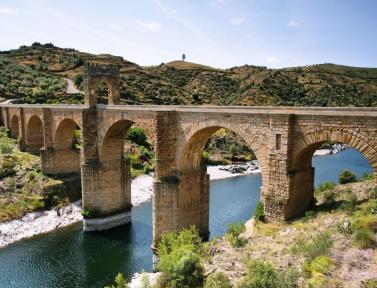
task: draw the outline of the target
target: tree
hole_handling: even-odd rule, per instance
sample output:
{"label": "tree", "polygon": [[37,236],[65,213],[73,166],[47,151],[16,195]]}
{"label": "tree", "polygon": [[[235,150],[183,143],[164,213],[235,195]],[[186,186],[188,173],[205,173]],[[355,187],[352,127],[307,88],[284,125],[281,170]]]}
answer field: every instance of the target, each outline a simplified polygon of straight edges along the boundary
{"label": "tree", "polygon": [[77,74],[75,75],[73,80],[76,87],[79,88],[79,87],[83,80],[83,75],[81,74]]}
{"label": "tree", "polygon": [[183,52],[182,56],[182,60],[185,61],[186,57],[186,56]]}
{"label": "tree", "polygon": [[356,176],[352,171],[348,170],[343,170],[339,176],[339,180],[340,184],[345,184],[355,182],[357,181]]}

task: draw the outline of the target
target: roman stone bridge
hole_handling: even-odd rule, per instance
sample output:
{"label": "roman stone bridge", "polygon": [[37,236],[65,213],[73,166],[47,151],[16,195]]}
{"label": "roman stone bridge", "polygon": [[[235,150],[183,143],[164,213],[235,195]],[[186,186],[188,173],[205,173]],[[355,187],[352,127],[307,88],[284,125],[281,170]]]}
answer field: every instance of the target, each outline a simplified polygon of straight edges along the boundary
{"label": "roman stone bridge", "polygon": [[[131,125],[136,124],[144,129],[155,147],[156,163],[153,198],[153,233],[154,243],[160,239],[162,234],[169,231],[175,231],[193,224],[198,227],[202,235],[208,235],[209,201],[209,179],[205,167],[201,165],[201,157],[204,146],[212,134],[221,128],[226,128],[242,137],[254,152],[261,167],[263,186],[261,196],[267,218],[280,220],[294,217],[303,213],[313,199],[313,180],[314,172],[311,161],[314,151],[326,141],[342,142],[357,149],[367,158],[375,174],[377,170],[377,108],[304,108],[282,107],[225,107],[203,106],[133,106],[119,105],[119,69],[115,66],[87,64],[85,68],[85,105],[46,105],[0,104],[2,123],[11,130],[11,136],[18,139],[18,145],[21,150],[40,154],[43,173],[52,175],[81,173],[83,208],[96,213],[94,218],[84,220],[84,230],[99,230],[109,228],[130,221],[131,195],[130,185],[131,181],[129,161],[123,151],[125,133]],[[108,106],[97,104],[95,92],[95,82],[103,78],[109,86]],[[74,149],[74,132],[79,126],[82,132],[81,151]]]}

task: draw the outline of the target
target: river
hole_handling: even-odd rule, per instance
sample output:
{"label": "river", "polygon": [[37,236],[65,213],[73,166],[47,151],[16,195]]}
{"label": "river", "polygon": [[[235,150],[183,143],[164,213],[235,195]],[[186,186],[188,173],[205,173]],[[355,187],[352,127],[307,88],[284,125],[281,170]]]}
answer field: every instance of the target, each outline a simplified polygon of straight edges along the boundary
{"label": "river", "polygon": [[[0,249],[0,287],[15,287],[19,288],[28,287],[102,287],[111,283],[117,272],[123,272],[128,278],[135,272],[148,271],[152,269],[150,244],[152,240],[152,212],[151,201],[133,208],[132,215],[132,223],[109,231],[92,233],[83,233],[81,223],[73,225],[17,242]],[[210,227],[211,237],[220,236],[224,234],[229,223],[245,221],[250,218],[259,200],[259,188],[262,184],[260,174],[251,174],[243,176],[210,182]],[[366,172],[372,172],[368,162],[360,153],[353,149],[346,149],[335,155],[319,156],[313,156],[313,166],[316,167],[315,185],[327,181],[337,182],[339,173],[344,169],[350,169],[360,177]]]}

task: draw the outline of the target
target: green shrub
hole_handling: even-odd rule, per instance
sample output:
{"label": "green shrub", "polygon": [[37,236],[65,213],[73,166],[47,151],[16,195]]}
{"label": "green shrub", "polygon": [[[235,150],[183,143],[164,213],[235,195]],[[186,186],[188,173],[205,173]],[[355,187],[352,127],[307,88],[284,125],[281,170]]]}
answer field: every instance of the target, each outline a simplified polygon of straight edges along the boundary
{"label": "green shrub", "polygon": [[237,155],[237,154],[239,150],[238,146],[237,145],[232,143],[229,147],[229,151],[232,155],[233,156]]}
{"label": "green shrub", "polygon": [[302,254],[308,261],[312,261],[315,258],[322,255],[328,255],[333,244],[333,241],[328,233],[323,233],[316,236],[309,240],[305,240],[302,238],[298,239],[298,240],[292,247],[292,252],[295,254]]}
{"label": "green shrub", "polygon": [[143,146],[140,146],[140,154],[146,158],[146,159],[150,160],[154,158],[154,155],[153,151],[151,151],[147,148]]}
{"label": "green shrub", "polygon": [[340,205],[340,209],[349,213],[355,211],[357,204],[357,195],[354,193],[352,193],[347,201],[343,202],[341,206]]}
{"label": "green shrub", "polygon": [[143,128],[137,127],[136,127],[133,126],[129,128],[126,135],[126,139],[131,141],[140,146],[148,147],[150,146],[148,142],[147,141],[147,137]]}
{"label": "green shrub", "polygon": [[141,288],[151,288],[150,280],[149,279],[149,275],[147,273],[143,272],[141,276],[140,282],[141,286]]}
{"label": "green shrub", "polygon": [[165,274],[166,280],[171,286],[178,288],[189,288],[202,287],[204,279],[203,272],[203,268],[200,262],[200,258],[205,254],[204,249],[198,231],[194,226],[189,229],[182,230],[180,233],[168,233],[163,236],[157,248],[157,254],[159,258],[159,261],[157,265],[157,269]]}
{"label": "green shrub", "polygon": [[325,182],[318,185],[318,186],[315,190],[316,193],[318,193],[328,190],[334,189],[336,185],[334,182]]}
{"label": "green shrub", "polygon": [[341,184],[345,184],[349,183],[356,182],[357,179],[355,174],[351,171],[349,170],[345,170],[341,172],[339,176],[339,183]]}
{"label": "green shrub", "polygon": [[205,281],[204,288],[231,288],[231,286],[229,278],[225,274],[221,272],[216,272],[218,273],[214,273],[208,276]]}
{"label": "green shrub", "polygon": [[16,159],[12,156],[8,155],[4,155],[2,158],[2,164],[0,168],[0,179],[10,176],[14,175],[16,172],[16,170],[14,169],[16,165]]}
{"label": "green shrub", "polygon": [[369,230],[367,229],[362,228],[355,231],[354,230],[353,239],[353,243],[355,246],[360,248],[363,249],[375,248],[377,243],[376,241],[375,234]]}
{"label": "green shrub", "polygon": [[246,275],[237,285],[238,288],[276,288],[283,287],[281,282],[281,278],[278,272],[271,263],[256,260],[252,260],[248,263],[247,268]]}
{"label": "green shrub", "polygon": [[80,212],[83,217],[86,218],[91,219],[89,218],[94,218],[98,213],[96,211],[83,208],[82,208]]}
{"label": "green shrub", "polygon": [[304,264],[304,268],[306,272],[311,274],[312,275],[317,274],[321,274],[325,275],[330,273],[333,269],[335,265],[335,264],[334,260],[327,256],[321,255],[322,256],[318,256],[311,261]]}
{"label": "green shrub", "polygon": [[363,174],[362,179],[363,180],[373,180],[374,178],[374,174],[372,173],[367,173],[367,172]]}
{"label": "green shrub", "polygon": [[256,209],[254,213],[254,217],[256,221],[263,221],[265,220],[264,207],[263,203],[259,201],[256,207]]}
{"label": "green shrub", "polygon": [[370,279],[363,281],[362,288],[377,288],[377,278],[373,279]]}
{"label": "green shrub", "polygon": [[203,151],[202,155],[202,159],[204,163],[208,163],[209,159],[209,153],[207,151]]}
{"label": "green shrub", "polygon": [[76,87],[79,88],[81,83],[82,83],[84,79],[83,80],[83,75],[81,74],[76,74],[74,77],[73,81]]}
{"label": "green shrub", "polygon": [[229,224],[228,227],[226,234],[226,238],[233,247],[243,247],[247,242],[247,240],[243,237],[241,235],[245,230],[246,228],[244,224],[242,223],[235,223],[233,224]]}
{"label": "green shrub", "polygon": [[115,285],[107,286],[104,288],[128,288],[129,286],[127,285],[127,281],[124,277],[122,273],[118,273],[115,278],[114,283],[115,281]]}
{"label": "green shrub", "polygon": [[0,138],[0,153],[3,154],[7,154],[11,153],[14,147],[14,143],[8,138],[2,137],[4,138]]}

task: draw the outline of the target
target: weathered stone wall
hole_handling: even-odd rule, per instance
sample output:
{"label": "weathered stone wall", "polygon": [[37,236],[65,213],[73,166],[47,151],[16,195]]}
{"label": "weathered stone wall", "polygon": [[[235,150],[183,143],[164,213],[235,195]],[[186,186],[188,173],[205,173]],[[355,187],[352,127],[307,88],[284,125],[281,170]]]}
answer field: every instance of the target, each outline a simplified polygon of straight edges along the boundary
{"label": "weathered stone wall", "polygon": [[[373,169],[377,174],[377,108],[326,108],[258,107],[238,107],[142,106],[96,105],[95,82],[103,78],[110,84],[110,104],[117,104],[118,84],[116,67],[94,66],[87,68],[85,105],[22,105],[8,104],[0,105],[2,121],[6,127],[10,128],[12,137],[18,138],[18,144],[22,150],[37,152],[41,149],[42,169],[46,174],[59,174],[76,173],[81,166],[83,207],[103,217],[117,213],[126,217],[116,217],[116,224],[130,219],[131,198],[130,186],[131,180],[129,163],[123,151],[124,135],[131,125],[136,124],[144,129],[155,147],[156,164],[153,199],[153,246],[159,241],[164,233],[178,230],[195,224],[203,236],[208,235],[209,201],[209,180],[205,167],[201,166],[202,151],[210,136],[220,128],[226,128],[241,136],[255,153],[262,171],[263,187],[261,197],[268,220],[284,220],[303,213],[312,200],[314,173],[311,162],[314,151],[326,141],[342,142],[356,148],[367,158]],[[81,158],[73,146],[73,130],[81,127],[82,135]],[[111,222],[101,219],[100,223],[112,226]],[[89,229],[95,229],[95,220]]]}

